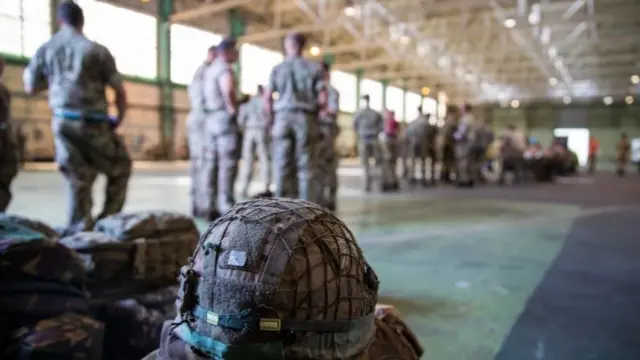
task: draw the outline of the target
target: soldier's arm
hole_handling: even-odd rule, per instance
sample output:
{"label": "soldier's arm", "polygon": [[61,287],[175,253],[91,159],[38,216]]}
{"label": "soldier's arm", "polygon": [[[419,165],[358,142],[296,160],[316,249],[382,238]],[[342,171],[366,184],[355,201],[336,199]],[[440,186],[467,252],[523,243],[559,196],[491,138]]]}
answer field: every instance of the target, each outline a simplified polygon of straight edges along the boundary
{"label": "soldier's arm", "polygon": [[277,67],[275,67],[271,72],[268,83],[263,95],[264,99],[265,112],[267,116],[268,123],[272,122],[273,114],[273,94],[277,89],[276,79],[277,75],[276,73]]}
{"label": "soldier's arm", "polygon": [[102,79],[103,83],[112,88],[115,94],[115,103],[117,111],[117,126],[124,118],[128,108],[128,102],[126,89],[125,89],[122,77],[117,68],[115,59],[108,49],[104,47],[99,48],[101,63],[100,61],[101,67]]}
{"label": "soldier's arm", "polygon": [[315,90],[318,95],[318,102],[321,108],[327,107],[329,94],[328,93],[328,88],[329,84],[326,83],[322,69],[319,65],[318,65],[314,74],[313,85]]}
{"label": "soldier's arm", "polygon": [[329,106],[327,108],[327,112],[332,116],[337,116],[339,111],[339,92],[335,90],[333,90],[330,94],[329,102]]}
{"label": "soldier's arm", "polygon": [[34,56],[32,57],[24,71],[23,76],[24,89],[27,94],[34,95],[48,88],[48,75],[46,69],[46,50],[45,46],[41,46],[36,52]]}
{"label": "soldier's arm", "polygon": [[236,84],[234,75],[233,70],[229,67],[222,75],[218,81],[220,85],[227,110],[231,114],[236,114],[238,110],[238,105],[236,99]]}

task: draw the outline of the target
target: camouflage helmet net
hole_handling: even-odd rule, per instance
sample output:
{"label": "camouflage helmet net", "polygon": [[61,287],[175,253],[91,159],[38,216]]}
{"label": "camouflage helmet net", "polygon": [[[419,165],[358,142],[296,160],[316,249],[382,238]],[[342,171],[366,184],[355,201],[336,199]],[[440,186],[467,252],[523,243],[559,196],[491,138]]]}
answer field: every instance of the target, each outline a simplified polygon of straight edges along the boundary
{"label": "camouflage helmet net", "polygon": [[[211,225],[207,232],[203,235],[191,261],[181,272],[181,291],[179,301],[179,320],[175,334],[210,358],[222,346],[228,354],[234,346],[245,351],[240,357],[263,358],[271,344],[280,344],[279,352],[287,359],[363,359],[367,357],[367,350],[375,335],[375,305],[377,301],[378,279],[366,261],[353,235],[345,224],[324,208],[302,200],[284,199],[257,199],[238,204]],[[249,353],[252,344],[258,344],[253,353]]]}

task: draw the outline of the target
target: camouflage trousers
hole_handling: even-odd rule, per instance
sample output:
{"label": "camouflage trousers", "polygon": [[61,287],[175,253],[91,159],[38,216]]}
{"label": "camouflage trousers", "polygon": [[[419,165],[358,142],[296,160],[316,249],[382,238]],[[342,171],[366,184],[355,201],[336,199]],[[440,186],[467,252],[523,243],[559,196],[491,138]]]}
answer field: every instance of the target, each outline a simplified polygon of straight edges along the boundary
{"label": "camouflage trousers", "polygon": [[398,158],[398,143],[397,139],[393,138],[386,138],[382,145],[383,153],[382,183],[386,186],[389,186],[398,184],[397,168]]}
{"label": "camouflage trousers", "polygon": [[[274,196],[279,197],[291,196],[314,202],[316,193],[314,188],[315,160],[318,133],[317,114],[299,111],[276,112],[272,129],[272,153],[273,173],[275,184]],[[294,184],[297,175],[297,192]]]}
{"label": "camouflage trousers", "polygon": [[12,198],[11,185],[18,172],[19,165],[18,162],[18,150],[9,127],[7,125],[4,129],[0,127],[0,212],[5,212]]}
{"label": "camouflage trousers", "polygon": [[69,208],[67,220],[67,226],[71,230],[87,231],[93,229],[94,221],[91,214],[92,206],[92,187],[99,172],[107,177],[106,195],[102,211],[98,219],[120,212],[124,205],[127,192],[128,182],[131,175],[132,163],[128,152],[122,139],[112,128],[110,122],[92,122],[84,120],[73,120],[58,118],[53,118],[53,129],[55,149],[55,158],[61,172],[69,184]]}
{"label": "camouflage trousers", "polygon": [[205,138],[205,129],[204,125],[206,116],[202,111],[191,111],[188,116],[187,121],[187,128],[189,152],[190,166],[189,172],[191,181],[190,190],[192,214],[195,216],[203,216],[208,210],[209,204],[204,203],[205,198],[204,191],[206,188],[207,184],[202,182],[203,176],[201,175],[203,168],[204,160]]}
{"label": "camouflage trousers", "polygon": [[375,168],[377,173],[380,173],[383,165],[382,162],[382,151],[379,140],[375,139],[362,139],[358,141],[358,151],[362,168],[363,168],[363,179],[365,191],[370,191],[372,182],[372,169],[369,161],[373,158],[375,162]]}
{"label": "camouflage trousers", "polygon": [[159,348],[142,359],[143,360],[205,360],[207,359],[197,355],[192,351],[190,346],[175,335],[171,331],[175,326],[172,321],[166,321],[163,325],[161,332]]}
{"label": "camouflage trousers", "polygon": [[242,141],[242,160],[240,165],[239,180],[243,197],[247,196],[248,189],[253,176],[254,159],[257,154],[259,161],[262,182],[264,185],[264,190],[268,190],[271,180],[270,174],[269,149],[269,137],[266,129],[249,129],[245,130]]}
{"label": "camouflage trousers", "polygon": [[460,183],[465,183],[474,182],[479,179],[476,178],[479,171],[479,166],[477,158],[473,155],[469,146],[465,144],[458,144],[455,149],[456,153],[457,171],[457,181]]}
{"label": "camouflage trousers", "polygon": [[224,111],[219,111],[207,115],[206,120],[204,161],[200,181],[205,185],[203,193],[203,202],[207,207],[207,211],[217,211],[222,214],[227,211],[235,204],[234,185],[237,174],[239,155],[239,135],[235,121],[235,115],[230,115]]}
{"label": "camouflage trousers", "polygon": [[[427,169],[426,162],[428,155],[428,148],[426,143],[418,139],[413,139],[409,138],[407,146],[407,170],[406,177],[411,180],[416,180],[416,168],[418,163],[420,166],[420,170],[421,174],[420,179],[426,182],[427,178]],[[431,158],[431,177],[433,177],[433,158]]]}
{"label": "camouflage trousers", "polygon": [[315,189],[317,192],[317,198],[316,203],[326,206],[334,206],[336,203],[338,184],[338,166],[339,160],[337,152],[335,148],[337,135],[338,131],[336,126],[325,125],[321,125],[320,130],[320,137],[316,151],[316,159],[318,167],[316,174],[316,182]]}

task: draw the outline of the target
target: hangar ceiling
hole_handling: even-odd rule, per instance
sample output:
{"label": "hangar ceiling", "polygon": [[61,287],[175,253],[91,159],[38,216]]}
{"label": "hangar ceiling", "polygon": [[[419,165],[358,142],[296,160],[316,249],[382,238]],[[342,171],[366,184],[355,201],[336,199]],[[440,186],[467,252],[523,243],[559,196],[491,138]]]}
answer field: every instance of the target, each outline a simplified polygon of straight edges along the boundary
{"label": "hangar ceiling", "polygon": [[[387,80],[391,84],[419,92],[423,86],[440,87],[454,101],[492,102],[496,101],[552,99],[567,102],[571,99],[601,97],[624,97],[629,94],[638,94],[640,66],[640,1],[634,0],[464,0],[456,1],[434,0],[174,0],[175,13],[171,19],[176,22],[201,27],[224,34],[229,27],[225,14],[228,10],[238,9],[247,22],[247,35],[241,40],[278,50],[281,38],[291,31],[305,32],[320,51],[318,56],[333,54],[335,70],[352,71],[363,69],[364,77],[374,80]],[[155,14],[155,4],[138,0],[110,1]]]}

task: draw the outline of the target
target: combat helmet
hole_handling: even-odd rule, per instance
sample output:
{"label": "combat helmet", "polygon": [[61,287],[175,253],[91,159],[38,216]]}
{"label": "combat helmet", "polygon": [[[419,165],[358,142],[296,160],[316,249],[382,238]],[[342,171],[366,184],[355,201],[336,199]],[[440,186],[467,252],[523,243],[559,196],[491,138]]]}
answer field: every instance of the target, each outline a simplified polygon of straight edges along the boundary
{"label": "combat helmet", "polygon": [[311,359],[316,360],[349,359],[368,360],[368,349],[375,336],[375,307],[379,282],[375,273],[367,263],[353,235],[345,224],[323,207],[301,200],[275,198],[252,200],[238,204],[211,225],[203,236],[188,265],[182,268],[180,277],[181,289],[177,303],[178,314],[172,333],[190,346],[190,350],[203,358],[224,360]]}

